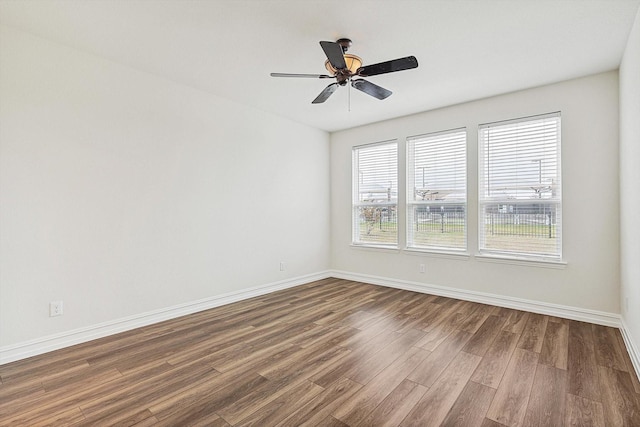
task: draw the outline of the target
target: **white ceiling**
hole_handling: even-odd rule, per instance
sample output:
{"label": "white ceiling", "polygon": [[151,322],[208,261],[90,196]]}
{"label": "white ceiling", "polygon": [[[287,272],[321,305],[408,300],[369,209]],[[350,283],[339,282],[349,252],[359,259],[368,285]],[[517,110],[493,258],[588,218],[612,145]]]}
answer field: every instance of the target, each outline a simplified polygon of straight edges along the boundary
{"label": "white ceiling", "polygon": [[[75,0],[17,1],[0,0],[0,23],[202,90],[328,131],[334,131],[463,102],[618,68],[640,0],[458,0],[379,0],[252,0]],[[341,37],[351,38],[354,44],[349,52],[360,56],[366,65],[414,54],[420,63],[418,69],[371,77],[370,81],[393,91],[393,96],[381,101],[351,89],[351,112],[348,108],[349,89],[342,87],[324,104],[312,105],[311,101],[331,81],[327,80],[271,78],[269,72],[323,73],[325,57],[318,43],[322,40],[334,41]]]}

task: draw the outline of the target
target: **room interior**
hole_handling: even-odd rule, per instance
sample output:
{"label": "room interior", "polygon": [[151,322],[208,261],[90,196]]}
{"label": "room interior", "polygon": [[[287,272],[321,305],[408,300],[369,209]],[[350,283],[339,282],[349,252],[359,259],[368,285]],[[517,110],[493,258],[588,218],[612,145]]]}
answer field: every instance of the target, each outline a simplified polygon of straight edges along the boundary
{"label": "room interior", "polygon": [[[592,1],[378,1],[160,1],[73,1],[21,2],[0,1],[0,365],[218,307],[333,278],[618,328],[636,374],[640,373],[640,192],[640,171],[640,13],[638,0]],[[352,151],[355,146],[389,140],[400,141],[399,176],[407,175],[403,142],[409,137],[456,128],[467,128],[467,250],[457,253],[407,250],[404,225],[400,225],[398,248],[372,248],[352,245]],[[562,113],[563,239],[561,263],[485,257],[478,253],[478,125],[557,111]],[[381,101],[342,86],[323,104],[310,103],[328,84],[322,79],[278,79],[269,73],[325,73],[325,56],[318,41],[352,38],[350,51],[369,64],[414,54],[420,64],[416,69],[368,78],[394,94]],[[50,302],[62,301],[62,315],[51,317]]]}

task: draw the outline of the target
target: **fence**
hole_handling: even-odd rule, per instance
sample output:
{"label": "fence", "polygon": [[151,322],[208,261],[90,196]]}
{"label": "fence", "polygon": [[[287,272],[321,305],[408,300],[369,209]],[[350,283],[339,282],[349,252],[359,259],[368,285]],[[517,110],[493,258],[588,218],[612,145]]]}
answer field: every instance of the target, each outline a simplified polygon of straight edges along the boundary
{"label": "fence", "polygon": [[485,214],[485,223],[491,235],[501,235],[554,238],[556,230],[553,212],[539,213],[501,213],[489,212]]}
{"label": "fence", "polygon": [[448,212],[429,212],[416,210],[414,219],[416,231],[424,231],[432,233],[436,232],[445,233],[463,233],[465,229],[465,213],[460,211]]}
{"label": "fence", "polygon": [[[485,211],[484,218],[485,229],[488,234],[498,236],[531,237],[552,239],[556,237],[556,223],[555,212],[547,208],[546,212],[533,213],[525,212],[513,212]],[[427,210],[415,209],[413,213],[413,224],[416,232],[450,234],[464,234],[465,230],[466,215],[463,209],[457,207],[444,210]],[[395,207],[385,206],[387,207],[359,207],[361,233],[369,236],[375,229],[384,232],[397,232],[397,211]]]}

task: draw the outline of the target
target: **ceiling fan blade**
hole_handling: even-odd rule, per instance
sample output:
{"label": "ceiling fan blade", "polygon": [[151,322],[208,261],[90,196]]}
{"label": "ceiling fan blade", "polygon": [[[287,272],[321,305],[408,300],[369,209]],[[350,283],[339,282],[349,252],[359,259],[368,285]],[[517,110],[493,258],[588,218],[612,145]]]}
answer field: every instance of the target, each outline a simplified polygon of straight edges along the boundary
{"label": "ceiling fan blade", "polygon": [[418,64],[417,59],[413,56],[409,56],[407,57],[365,66],[359,68],[356,74],[365,77],[388,73],[410,69],[417,68]]}
{"label": "ceiling fan blade", "polygon": [[302,74],[282,73],[270,73],[270,76],[275,77],[288,77],[309,78],[317,78],[321,79],[330,78],[334,78],[333,76],[318,74]]}
{"label": "ceiling fan blade", "polygon": [[343,69],[347,68],[342,47],[338,43],[334,42],[324,41],[320,41],[321,46],[331,65],[336,69]]}
{"label": "ceiling fan blade", "polygon": [[339,83],[332,83],[325,88],[312,102],[312,104],[316,104],[325,102],[337,89],[339,85],[337,84]]}
{"label": "ceiling fan blade", "polygon": [[384,99],[390,96],[392,92],[388,90],[363,79],[352,80],[352,86],[357,89],[380,100]]}

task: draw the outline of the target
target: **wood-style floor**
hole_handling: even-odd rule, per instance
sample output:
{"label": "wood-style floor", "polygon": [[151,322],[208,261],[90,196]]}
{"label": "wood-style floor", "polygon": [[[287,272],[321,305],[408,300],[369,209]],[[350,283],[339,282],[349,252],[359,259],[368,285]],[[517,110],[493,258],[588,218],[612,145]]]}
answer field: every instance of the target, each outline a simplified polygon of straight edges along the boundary
{"label": "wood-style floor", "polygon": [[640,386],[618,330],[610,328],[531,313],[336,279],[328,279],[199,313],[24,360],[0,366],[0,425],[30,426],[47,425],[226,426],[549,426],[640,426]]}

